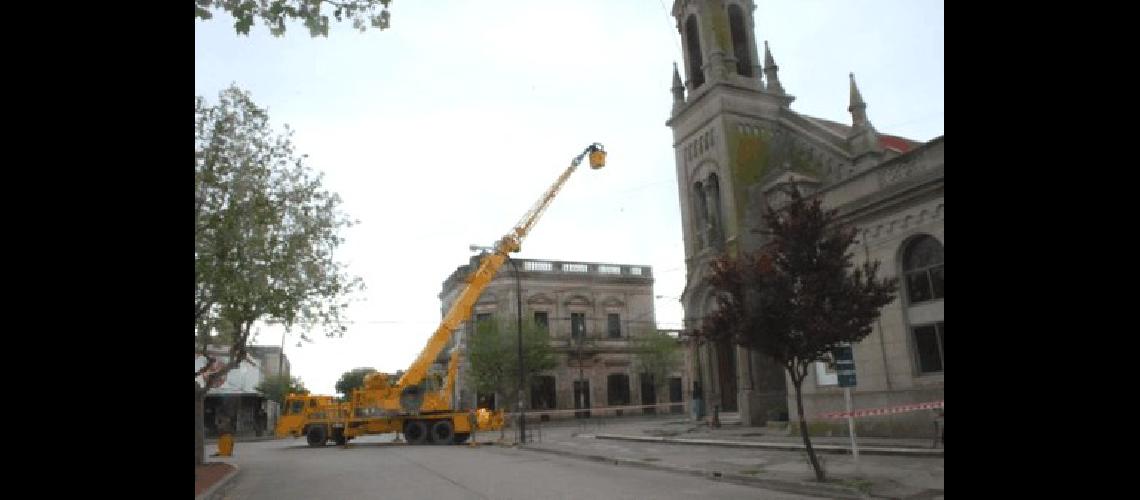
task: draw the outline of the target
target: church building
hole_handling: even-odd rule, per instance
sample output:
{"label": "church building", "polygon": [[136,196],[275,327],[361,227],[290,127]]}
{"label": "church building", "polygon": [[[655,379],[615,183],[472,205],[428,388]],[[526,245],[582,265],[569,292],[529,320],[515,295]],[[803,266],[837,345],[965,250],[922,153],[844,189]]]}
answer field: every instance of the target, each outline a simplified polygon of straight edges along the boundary
{"label": "church building", "polygon": [[[871,334],[853,347],[858,383],[853,392],[856,408],[895,408],[913,403],[940,402],[944,399],[944,135],[924,143],[878,131],[872,124],[873,109],[862,97],[853,74],[845,76],[842,68],[805,68],[824,77],[834,73],[848,78],[850,123],[838,123],[798,113],[792,109],[794,89],[785,89],[767,40],[762,55],[756,42],[752,0],[675,0],[672,11],[682,43],[684,77],[673,67],[672,110],[667,124],[672,130],[684,237],[687,278],[683,298],[686,329],[697,328],[715,303],[706,281],[709,261],[724,253],[752,252],[766,242],[759,231],[764,207],[779,204],[780,188],[792,183],[804,193],[821,198],[826,208],[838,208],[844,223],[858,227],[855,265],[869,259],[881,262],[879,276],[899,277],[898,299],[885,307]],[[699,346],[689,369],[709,411],[738,412],[743,425],[764,425],[769,420],[797,420],[794,390],[782,368],[758,353],[727,343]],[[813,432],[841,432],[846,422],[819,418],[820,414],[844,409],[844,398],[832,368],[821,362],[804,382],[804,410]],[[931,411],[910,411],[858,419],[860,435],[930,437],[934,432]]]}

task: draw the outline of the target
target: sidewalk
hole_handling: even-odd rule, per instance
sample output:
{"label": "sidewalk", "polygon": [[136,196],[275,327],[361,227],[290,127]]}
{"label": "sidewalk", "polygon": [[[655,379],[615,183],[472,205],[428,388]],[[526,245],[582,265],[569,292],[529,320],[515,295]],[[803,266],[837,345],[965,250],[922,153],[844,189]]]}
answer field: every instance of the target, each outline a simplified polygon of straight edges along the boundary
{"label": "sidewalk", "polygon": [[221,487],[232,479],[238,472],[238,468],[234,465],[225,462],[211,461],[207,460],[204,464],[196,466],[195,475],[195,500],[205,500],[209,498]]}
{"label": "sidewalk", "polygon": [[[942,498],[944,494],[944,448],[932,449],[931,439],[858,438],[860,453],[858,475],[849,451],[849,438],[844,436],[814,437],[810,440],[827,474],[828,483],[816,482],[800,437],[783,429],[742,426],[728,414],[721,428],[713,429],[680,415],[665,415],[653,417],[628,417],[549,423],[527,422],[528,441],[524,449],[628,466],[665,470],[718,480],[750,484],[775,490],[833,498]],[[515,440],[518,431],[508,428],[507,436]]]}

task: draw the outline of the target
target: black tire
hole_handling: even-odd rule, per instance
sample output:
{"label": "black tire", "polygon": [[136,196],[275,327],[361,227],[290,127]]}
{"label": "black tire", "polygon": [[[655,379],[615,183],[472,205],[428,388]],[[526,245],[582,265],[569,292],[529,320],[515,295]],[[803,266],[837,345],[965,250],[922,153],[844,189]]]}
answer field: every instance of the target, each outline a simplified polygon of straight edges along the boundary
{"label": "black tire", "polygon": [[403,431],[405,439],[409,445],[413,445],[426,444],[428,437],[428,430],[426,425],[423,421],[413,420],[406,423]]}
{"label": "black tire", "polygon": [[343,446],[347,444],[347,440],[343,433],[343,429],[334,429],[332,435],[333,440],[336,445]]}
{"label": "black tire", "polygon": [[325,428],[319,425],[317,426],[313,426],[309,428],[306,436],[309,447],[322,447],[326,445],[327,438]]}
{"label": "black tire", "polygon": [[450,420],[436,420],[431,427],[430,440],[433,444],[442,445],[451,444],[455,438],[454,427]]}
{"label": "black tire", "polygon": [[470,435],[469,433],[456,433],[453,443],[458,444],[463,444],[469,439]]}

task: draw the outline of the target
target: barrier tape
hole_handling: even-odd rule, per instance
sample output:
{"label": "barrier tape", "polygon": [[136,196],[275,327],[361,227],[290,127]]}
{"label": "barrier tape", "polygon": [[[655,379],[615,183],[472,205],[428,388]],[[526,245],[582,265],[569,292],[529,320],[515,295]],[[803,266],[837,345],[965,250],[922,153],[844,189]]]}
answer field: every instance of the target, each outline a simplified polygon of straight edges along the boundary
{"label": "barrier tape", "polygon": [[852,417],[876,416],[903,413],[923,410],[944,408],[944,401],[929,402],[910,404],[891,407],[854,410],[850,412],[832,412],[820,414],[815,418],[828,419],[836,419]]}

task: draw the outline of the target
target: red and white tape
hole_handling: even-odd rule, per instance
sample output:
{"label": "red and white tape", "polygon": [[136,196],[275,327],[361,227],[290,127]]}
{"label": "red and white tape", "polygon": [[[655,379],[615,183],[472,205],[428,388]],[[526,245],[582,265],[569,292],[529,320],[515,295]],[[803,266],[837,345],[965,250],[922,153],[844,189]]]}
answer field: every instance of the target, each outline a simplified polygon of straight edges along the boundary
{"label": "red and white tape", "polygon": [[817,418],[828,419],[837,419],[851,417],[878,416],[924,410],[944,408],[944,401],[936,401],[932,402],[919,403],[882,408],[864,409],[855,410],[850,412],[831,412],[818,415]]}

